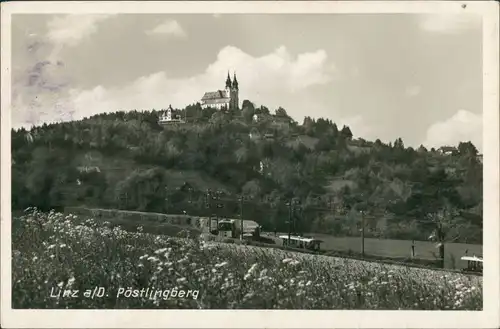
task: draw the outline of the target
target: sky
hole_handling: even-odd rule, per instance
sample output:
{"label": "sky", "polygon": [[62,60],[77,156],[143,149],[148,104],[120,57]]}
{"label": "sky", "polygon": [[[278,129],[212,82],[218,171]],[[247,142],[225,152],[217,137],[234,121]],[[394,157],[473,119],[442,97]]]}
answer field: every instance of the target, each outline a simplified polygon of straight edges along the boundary
{"label": "sky", "polygon": [[199,101],[205,92],[223,89],[228,71],[237,75],[240,89],[240,102],[246,99],[274,110],[280,106],[286,109],[289,115],[301,123],[305,116],[329,118],[339,126],[348,125],[355,137],[387,142],[402,138],[406,146],[439,147],[445,145],[456,145],[461,141],[471,141],[482,150],[482,40],[481,17],[471,14],[170,14],[86,14],[76,15],[14,14],[12,18],[12,124],[14,128],[49,122],[75,120],[103,112],[160,109],[170,106],[180,108]]}

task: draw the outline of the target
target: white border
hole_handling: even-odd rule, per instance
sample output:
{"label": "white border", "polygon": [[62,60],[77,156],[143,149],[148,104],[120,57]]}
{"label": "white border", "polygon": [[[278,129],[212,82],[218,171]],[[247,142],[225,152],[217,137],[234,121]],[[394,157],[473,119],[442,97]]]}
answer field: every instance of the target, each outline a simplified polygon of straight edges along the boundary
{"label": "white border", "polygon": [[[98,2],[23,2],[1,3],[1,66],[2,70],[1,115],[1,180],[2,184],[1,197],[1,326],[23,328],[102,328],[165,327],[188,328],[206,327],[217,328],[330,328],[334,327],[351,328],[499,328],[499,277],[499,167],[499,26],[499,5],[493,1],[454,2],[450,1],[400,1],[288,2],[269,1],[209,2]],[[11,277],[10,174],[10,100],[11,96],[10,75],[10,14],[21,13],[163,13],[381,13],[448,13],[473,12],[483,16],[483,77],[484,217],[484,257],[486,261],[484,268],[484,309],[479,312],[451,311],[277,311],[268,310],[227,311],[167,310],[163,311],[141,310],[43,310],[11,310]],[[462,8],[462,4],[467,4],[466,9]]]}

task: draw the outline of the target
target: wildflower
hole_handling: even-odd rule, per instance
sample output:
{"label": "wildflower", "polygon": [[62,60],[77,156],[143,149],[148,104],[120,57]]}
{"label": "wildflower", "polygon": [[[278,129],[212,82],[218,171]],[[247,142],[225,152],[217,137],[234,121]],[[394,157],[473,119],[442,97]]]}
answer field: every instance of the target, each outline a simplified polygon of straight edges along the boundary
{"label": "wildflower", "polygon": [[159,254],[165,252],[166,250],[166,248],[161,248],[163,249],[159,249],[154,252],[155,254]]}
{"label": "wildflower", "polygon": [[247,273],[251,275],[256,269],[257,267],[257,263],[253,264],[250,268]]}
{"label": "wildflower", "polygon": [[218,264],[213,265],[218,268],[223,267],[229,263],[225,261],[225,262],[220,263]]}

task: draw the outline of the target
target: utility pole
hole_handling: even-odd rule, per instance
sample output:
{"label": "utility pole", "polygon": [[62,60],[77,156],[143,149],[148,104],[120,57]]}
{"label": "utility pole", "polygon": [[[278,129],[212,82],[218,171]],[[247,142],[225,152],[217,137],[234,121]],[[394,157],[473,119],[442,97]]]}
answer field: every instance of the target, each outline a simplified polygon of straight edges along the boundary
{"label": "utility pole", "polygon": [[240,236],[240,240],[243,241],[244,228],[243,221],[243,197],[242,194],[239,198],[240,208],[240,228],[241,232]]}
{"label": "utility pole", "polygon": [[361,233],[361,248],[362,258],[364,258],[365,254],[365,217],[363,211],[360,211],[361,215],[361,226],[362,224]]}
{"label": "utility pole", "polygon": [[218,234],[219,222],[219,206],[220,192],[218,191],[216,191],[216,194],[214,198],[216,201],[216,212],[215,214],[216,218],[216,222],[217,236],[219,233]]}
{"label": "utility pole", "polygon": [[288,230],[288,240],[287,244],[288,246],[290,245],[291,237],[291,233],[292,209],[292,200],[289,200],[288,204],[289,210]]}
{"label": "utility pole", "polygon": [[206,196],[206,208],[208,208],[208,220],[209,232],[210,234],[212,230],[211,207],[211,198],[212,198],[210,189],[207,189]]}
{"label": "utility pole", "polygon": [[444,270],[445,266],[445,259],[444,261],[445,255],[445,248],[444,244],[445,236],[441,223],[438,223],[437,228],[437,235],[439,246],[439,255],[441,263],[441,266]]}

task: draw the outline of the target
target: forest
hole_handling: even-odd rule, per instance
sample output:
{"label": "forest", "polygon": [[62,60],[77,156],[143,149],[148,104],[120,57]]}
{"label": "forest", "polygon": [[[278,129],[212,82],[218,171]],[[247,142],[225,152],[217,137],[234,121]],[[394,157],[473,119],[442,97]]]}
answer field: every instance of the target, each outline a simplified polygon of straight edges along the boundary
{"label": "forest", "polygon": [[438,241],[473,243],[482,243],[482,161],[475,146],[469,141],[464,141],[455,146],[444,145],[450,152],[433,149],[406,147],[401,137],[390,143],[354,138],[349,126],[339,127],[330,119],[306,117],[301,124],[293,120],[282,107],[272,113],[264,106],[257,107],[246,99],[241,109],[216,111],[194,104],[175,111],[187,122],[178,124],[159,125],[159,110],[104,113],[80,120],[12,130],[12,211],[35,207],[45,211],[72,206],[81,206],[157,212],[171,214],[185,213],[199,216],[242,217],[258,222],[266,230],[286,231],[293,219],[293,230],[302,233],[314,232],[342,236],[359,236],[361,222],[365,223],[366,237],[427,240],[436,232]]}

